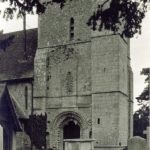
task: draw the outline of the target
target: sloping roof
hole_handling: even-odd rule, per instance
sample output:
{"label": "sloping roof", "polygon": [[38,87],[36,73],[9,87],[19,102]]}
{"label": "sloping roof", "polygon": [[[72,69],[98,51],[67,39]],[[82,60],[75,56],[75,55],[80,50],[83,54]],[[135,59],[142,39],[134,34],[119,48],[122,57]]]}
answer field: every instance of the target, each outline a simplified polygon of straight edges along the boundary
{"label": "sloping roof", "polygon": [[12,41],[8,43],[4,43],[8,45],[9,46],[5,49],[3,49],[3,46],[1,42],[0,45],[0,81],[8,80],[25,78],[29,78],[33,77],[34,61],[34,59],[37,47],[37,29],[31,29],[26,31],[26,40],[27,54],[28,58],[27,61],[25,60],[24,55],[24,32],[22,31],[14,32],[0,35],[0,41],[4,41],[4,40],[9,38]]}
{"label": "sloping roof", "polygon": [[0,84],[0,93],[1,91],[0,95],[1,93],[0,98],[0,113],[2,113],[1,115],[6,117],[8,121],[11,120],[12,120],[14,121],[10,123],[14,124],[14,130],[18,131],[22,131],[22,127],[17,114],[16,107],[14,106],[14,102],[13,102],[8,90],[7,86],[5,85],[7,84]]}

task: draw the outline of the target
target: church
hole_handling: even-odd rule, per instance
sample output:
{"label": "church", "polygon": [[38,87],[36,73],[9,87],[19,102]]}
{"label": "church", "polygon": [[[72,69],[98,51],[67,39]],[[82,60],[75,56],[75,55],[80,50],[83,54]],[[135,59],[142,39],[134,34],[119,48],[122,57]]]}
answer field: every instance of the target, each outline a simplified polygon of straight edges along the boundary
{"label": "church", "polygon": [[[45,13],[39,16],[38,29],[31,29],[26,31],[26,38],[25,40],[23,31],[0,35],[0,41],[13,36],[11,44],[4,50],[0,49],[0,92],[1,96],[0,103],[0,123],[3,128],[4,138],[3,146],[5,150],[26,150],[30,149],[29,139],[28,135],[24,132],[24,122],[28,119],[30,114],[36,114],[47,113],[47,149],[64,150],[64,141],[68,139],[79,139],[83,140],[94,139],[94,150],[123,150],[127,144],[127,140],[132,137],[133,91],[133,75],[130,63],[130,44],[129,39],[122,38],[119,33],[114,35],[111,31],[104,30],[100,32],[91,30],[86,24],[89,17],[97,6],[98,1],[88,0],[77,0],[75,1],[67,1],[62,10],[58,4],[49,5]],[[24,56],[24,46],[26,49],[26,59]]]}

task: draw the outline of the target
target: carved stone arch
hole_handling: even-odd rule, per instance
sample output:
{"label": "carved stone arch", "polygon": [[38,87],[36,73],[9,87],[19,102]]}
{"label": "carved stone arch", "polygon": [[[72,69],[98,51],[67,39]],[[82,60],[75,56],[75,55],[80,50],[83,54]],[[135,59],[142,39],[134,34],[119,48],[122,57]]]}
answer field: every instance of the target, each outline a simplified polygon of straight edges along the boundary
{"label": "carved stone arch", "polygon": [[56,136],[55,138],[55,142],[56,141],[58,142],[54,144],[56,146],[53,146],[57,148],[55,149],[61,150],[63,146],[62,147],[63,143],[63,127],[70,121],[76,121],[76,122],[80,127],[80,138],[85,138],[83,137],[84,135],[84,129],[88,128],[88,121],[82,116],[78,113],[73,111],[67,111],[63,112],[57,115],[55,118],[51,127],[51,130],[55,132],[55,133],[52,134]]}
{"label": "carved stone arch", "polygon": [[64,120],[68,117],[69,119],[69,117],[77,120],[79,124],[82,128],[87,128],[88,126],[88,120],[84,117],[82,116],[78,113],[74,111],[67,111],[63,112],[57,115],[55,118],[53,122],[52,129],[53,129],[57,127],[59,127],[60,129],[61,125],[63,125]]}

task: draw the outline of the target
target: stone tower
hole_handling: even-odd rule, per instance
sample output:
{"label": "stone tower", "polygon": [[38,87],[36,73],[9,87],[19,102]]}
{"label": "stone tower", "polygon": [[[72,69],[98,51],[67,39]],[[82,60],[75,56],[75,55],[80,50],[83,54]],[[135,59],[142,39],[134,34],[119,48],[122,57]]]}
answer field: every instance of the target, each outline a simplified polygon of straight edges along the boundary
{"label": "stone tower", "polygon": [[60,9],[59,5],[55,4],[53,6],[49,5],[45,14],[39,16],[39,25],[38,48],[35,59],[34,88],[34,111],[38,113],[46,112],[48,116],[48,121],[47,125],[49,134],[47,138],[47,143],[48,147],[54,148],[59,150],[63,150],[63,139],[71,139],[76,138],[87,139],[91,138],[96,139],[95,148],[102,150],[115,148],[113,150],[120,149],[127,144],[127,140],[132,134],[132,72],[130,68],[130,57],[129,44],[128,40],[122,39],[119,34],[114,36],[111,32],[93,32],[86,24],[94,9],[97,7],[98,1],[88,0],[74,0],[72,1],[67,1],[64,8]]}

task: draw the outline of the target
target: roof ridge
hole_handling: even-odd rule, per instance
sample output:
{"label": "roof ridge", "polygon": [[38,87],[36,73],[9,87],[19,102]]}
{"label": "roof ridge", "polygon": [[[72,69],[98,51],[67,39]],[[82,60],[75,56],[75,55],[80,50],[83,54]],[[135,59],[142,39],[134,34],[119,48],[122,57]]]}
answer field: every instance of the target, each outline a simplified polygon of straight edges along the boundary
{"label": "roof ridge", "polygon": [[[5,32],[1,34],[0,35],[0,36],[12,34],[17,33],[21,32],[20,33],[24,31],[25,30],[17,30],[19,31],[6,32],[5,34]],[[27,29],[26,31],[38,30],[38,28],[30,28],[32,29]]]}

